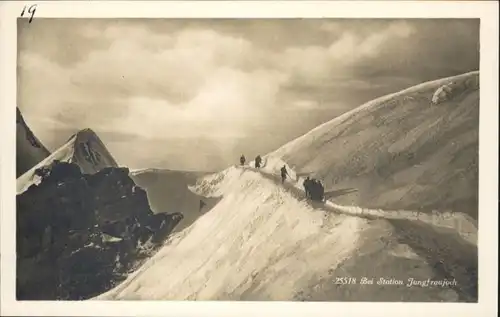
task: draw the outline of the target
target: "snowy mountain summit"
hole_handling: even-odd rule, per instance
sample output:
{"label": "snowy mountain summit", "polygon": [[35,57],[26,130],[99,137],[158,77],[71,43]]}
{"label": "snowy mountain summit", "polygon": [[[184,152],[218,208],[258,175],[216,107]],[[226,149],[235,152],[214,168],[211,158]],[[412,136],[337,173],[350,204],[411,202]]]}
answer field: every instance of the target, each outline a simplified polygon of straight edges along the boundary
{"label": "snowy mountain summit", "polygon": [[27,171],[17,179],[17,194],[20,194],[33,184],[39,183],[40,177],[36,175],[35,171],[42,167],[48,167],[56,161],[77,164],[83,174],[94,174],[106,167],[118,167],[117,163],[95,132],[90,129],[84,129],[73,135],[65,144]]}

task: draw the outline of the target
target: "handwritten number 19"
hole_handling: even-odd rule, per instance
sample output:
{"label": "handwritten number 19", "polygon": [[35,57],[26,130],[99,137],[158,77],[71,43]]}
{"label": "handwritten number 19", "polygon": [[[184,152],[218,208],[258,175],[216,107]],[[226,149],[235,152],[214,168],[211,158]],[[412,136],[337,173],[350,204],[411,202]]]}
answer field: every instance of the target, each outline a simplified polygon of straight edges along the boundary
{"label": "handwritten number 19", "polygon": [[[37,4],[35,4],[28,7],[27,13],[31,15],[30,16],[29,23],[31,23],[33,19],[34,15],[36,11]],[[25,11],[26,13],[27,6],[25,5],[21,13],[21,17],[24,17]]]}

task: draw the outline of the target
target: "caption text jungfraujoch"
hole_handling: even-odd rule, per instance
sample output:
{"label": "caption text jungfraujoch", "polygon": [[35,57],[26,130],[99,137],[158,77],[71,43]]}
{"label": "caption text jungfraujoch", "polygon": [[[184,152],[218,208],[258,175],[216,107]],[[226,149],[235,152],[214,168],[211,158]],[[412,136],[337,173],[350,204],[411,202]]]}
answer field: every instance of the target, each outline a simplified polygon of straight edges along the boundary
{"label": "caption text jungfraujoch", "polygon": [[392,278],[387,278],[381,277],[377,279],[373,278],[363,277],[359,278],[361,279],[349,277],[338,277],[333,281],[338,285],[400,285],[404,285],[407,287],[450,287],[457,286],[457,283],[455,279],[450,280],[446,279],[438,280],[427,279],[421,280],[413,278],[409,278],[405,280],[398,279]]}

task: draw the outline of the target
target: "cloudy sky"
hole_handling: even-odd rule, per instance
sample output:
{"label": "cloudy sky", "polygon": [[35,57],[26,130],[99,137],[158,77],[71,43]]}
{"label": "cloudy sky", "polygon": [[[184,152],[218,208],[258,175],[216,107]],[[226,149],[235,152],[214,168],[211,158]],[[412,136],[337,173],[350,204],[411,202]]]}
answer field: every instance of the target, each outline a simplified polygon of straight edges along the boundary
{"label": "cloudy sky", "polygon": [[39,19],[33,24],[18,20],[18,106],[33,131],[51,151],[64,143],[70,135],[83,128],[91,128],[97,133],[120,164],[134,168],[155,167],[178,169],[216,170],[237,162],[239,155],[244,152],[249,158],[269,152],[320,124],[375,98],[425,81],[479,69],[479,20],[399,20],[305,19],[258,20],[164,19]]}

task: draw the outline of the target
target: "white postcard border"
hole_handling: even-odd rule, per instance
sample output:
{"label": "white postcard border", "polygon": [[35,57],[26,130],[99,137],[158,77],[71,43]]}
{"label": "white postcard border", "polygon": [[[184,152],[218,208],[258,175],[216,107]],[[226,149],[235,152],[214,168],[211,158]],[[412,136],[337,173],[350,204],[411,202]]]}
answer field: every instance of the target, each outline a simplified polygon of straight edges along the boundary
{"label": "white postcard border", "polygon": [[[282,1],[76,1],[11,1],[0,3],[0,124],[3,134],[0,160],[1,192],[0,216],[1,268],[1,315],[47,315],[76,316],[93,315],[106,316],[155,315],[168,316],[273,316],[277,315],[296,316],[401,316],[443,315],[464,316],[488,316],[495,315],[497,305],[498,253],[498,107],[498,7],[495,1]],[[480,95],[479,217],[479,302],[475,304],[434,303],[430,304],[413,303],[281,302],[250,302],[124,301],[107,302],[101,301],[68,302],[44,301],[20,302],[15,300],[15,207],[15,124],[17,33],[16,20],[25,5],[38,4],[32,27],[36,27],[36,19],[53,17],[66,18],[136,18],[140,17],[161,18],[185,17],[198,18],[222,17],[247,18],[320,18],[324,17],[339,18],[481,18]]]}

